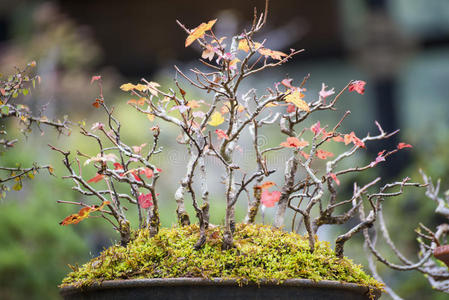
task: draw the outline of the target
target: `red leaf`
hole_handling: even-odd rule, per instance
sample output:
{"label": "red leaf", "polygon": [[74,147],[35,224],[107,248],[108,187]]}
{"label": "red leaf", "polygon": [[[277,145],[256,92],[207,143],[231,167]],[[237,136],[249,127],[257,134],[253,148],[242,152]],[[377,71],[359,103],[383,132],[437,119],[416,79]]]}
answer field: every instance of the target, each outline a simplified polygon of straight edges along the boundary
{"label": "red leaf", "polygon": [[145,209],[151,207],[153,205],[152,198],[152,194],[150,193],[146,194],[140,194],[138,198],[139,206]]}
{"label": "red leaf", "polygon": [[310,128],[312,132],[316,135],[321,134],[319,133],[323,130],[322,129],[320,126],[320,121],[317,122]]}
{"label": "red leaf", "polygon": [[344,140],[345,144],[346,145],[352,142],[357,146],[364,148],[365,148],[365,146],[364,142],[357,137],[356,136],[354,132],[349,133],[351,134],[347,134],[344,136]]}
{"label": "red leaf", "polygon": [[119,163],[115,163],[113,164],[115,169],[116,170],[123,170],[123,166]]}
{"label": "red leaf", "polygon": [[289,104],[287,107],[287,113],[291,113],[296,111],[296,106],[292,104]]}
{"label": "red leaf", "polygon": [[340,185],[340,182],[336,175],[333,173],[329,173],[329,176],[335,181],[337,185]]}
{"label": "red leaf", "polygon": [[142,172],[142,170],[138,173],[141,174],[145,174],[146,177],[149,178],[153,177],[154,173],[152,172],[154,171],[149,168],[145,168]]}
{"label": "red leaf", "polygon": [[95,183],[101,181],[104,177],[104,175],[100,174],[97,173],[96,176],[95,176],[92,178],[88,180],[88,183],[94,182]]}
{"label": "red leaf", "polygon": [[349,92],[353,91],[357,91],[356,92],[363,95],[364,94],[366,82],[361,80],[357,80],[350,83],[349,88]]}
{"label": "red leaf", "polygon": [[405,148],[412,148],[412,145],[401,142],[397,145],[397,149],[400,149],[398,150]]}
{"label": "red leaf", "polygon": [[334,154],[330,152],[323,150],[320,149],[316,151],[316,156],[321,159],[323,159],[323,160],[328,158],[329,157],[335,156],[334,155]]}
{"label": "red leaf", "polygon": [[281,193],[282,192],[278,191],[269,192],[267,189],[263,190],[261,197],[261,203],[266,207],[273,207],[280,199]]}
{"label": "red leaf", "polygon": [[223,138],[227,140],[229,140],[229,138],[227,134],[222,130],[220,129],[216,129],[215,132],[217,135],[219,139],[223,139]]}

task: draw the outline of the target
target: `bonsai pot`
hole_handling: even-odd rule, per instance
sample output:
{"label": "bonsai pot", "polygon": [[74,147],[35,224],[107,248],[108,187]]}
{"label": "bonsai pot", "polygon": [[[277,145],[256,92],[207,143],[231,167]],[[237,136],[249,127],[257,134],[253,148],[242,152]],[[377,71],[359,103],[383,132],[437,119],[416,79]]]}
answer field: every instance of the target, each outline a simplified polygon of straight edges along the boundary
{"label": "bonsai pot", "polygon": [[90,299],[131,299],[136,300],[140,299],[203,300],[221,300],[234,299],[238,300],[289,299],[341,299],[347,300],[378,299],[381,293],[379,289],[348,283],[343,283],[325,280],[317,282],[305,279],[289,279],[280,284],[273,282],[263,282],[259,284],[240,284],[235,280],[191,278],[169,278],[163,279],[150,279],[112,280],[85,287],[65,286],[59,291],[65,300]]}
{"label": "bonsai pot", "polygon": [[434,257],[442,261],[449,267],[449,245],[442,245],[444,246],[439,246],[435,248],[434,253]]}

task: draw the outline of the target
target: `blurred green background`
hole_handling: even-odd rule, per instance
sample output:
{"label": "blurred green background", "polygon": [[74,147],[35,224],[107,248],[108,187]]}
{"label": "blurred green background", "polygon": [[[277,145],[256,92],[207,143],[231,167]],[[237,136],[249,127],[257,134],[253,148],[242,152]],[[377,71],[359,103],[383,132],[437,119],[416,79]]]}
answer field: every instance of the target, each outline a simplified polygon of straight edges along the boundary
{"label": "blurred green background", "polygon": [[[311,74],[307,87],[306,99],[314,100],[323,82],[339,91],[351,78],[368,81],[365,96],[346,94],[339,105],[340,114],[318,114],[306,126],[320,119],[322,124],[334,124],[344,111],[349,109],[353,112],[344,124],[344,131],[355,131],[358,136],[375,131],[374,120],[378,120],[387,131],[401,128],[400,135],[388,143],[369,145],[367,152],[356,157],[359,164],[371,161],[378,151],[396,145],[399,140],[414,145],[413,151],[401,153],[364,177],[351,179],[361,182],[380,174],[384,181],[410,176],[414,181],[421,181],[417,169],[422,168],[435,179],[442,178],[442,190],[449,188],[449,150],[449,91],[449,2],[444,0],[385,0],[272,1],[267,25],[259,37],[268,39],[267,47],[287,52],[289,48],[307,49],[287,65],[247,81],[244,88],[254,87],[261,90],[290,75],[298,83],[306,74]],[[250,24],[253,7],[264,8],[264,1],[226,1],[214,3],[202,0],[144,1],[45,1],[1,0],[0,5],[0,73],[7,74],[33,60],[37,61],[37,73],[43,78],[40,86],[27,97],[19,99],[37,111],[47,104],[46,116],[60,118],[67,114],[74,123],[85,122],[87,128],[104,118],[91,104],[98,93],[97,87],[89,84],[92,75],[102,75],[106,101],[115,107],[122,124],[124,140],[134,146],[151,140],[151,122],[126,105],[129,96],[119,90],[120,83],[137,82],[141,77],[173,87],[174,63],[184,70],[198,65],[199,47],[184,48],[185,35],[174,22],[178,19],[191,28],[207,20],[218,18],[214,33],[220,36],[236,34]],[[14,166],[17,161],[26,167],[34,162],[51,163],[55,168],[56,178],[42,173],[33,180],[28,180],[20,192],[11,192],[0,204],[0,299],[59,299],[57,285],[69,269],[66,264],[81,264],[115,241],[117,235],[99,218],[92,218],[73,226],[62,227],[57,224],[66,216],[77,211],[78,207],[56,204],[56,200],[89,201],[71,190],[71,183],[60,178],[66,174],[58,155],[49,151],[48,143],[71,150],[95,155],[97,150],[92,142],[81,137],[75,124],[71,137],[57,135],[49,128],[42,137],[37,130],[26,138],[21,135],[15,122],[1,123],[20,138],[17,146],[0,157],[1,165]],[[433,214],[434,203],[424,198],[424,191],[411,190],[402,197],[387,202],[385,211],[394,239],[411,258],[415,258],[417,246],[413,230],[421,222],[432,228],[443,221]],[[162,132],[162,144],[169,148],[154,161],[163,171],[160,183],[162,223],[169,227],[175,222],[174,183],[180,180],[179,168],[185,164],[186,155],[181,148],[172,148],[178,133],[173,127],[165,126]],[[444,299],[445,295],[432,290],[422,274],[393,272],[380,267],[386,281],[406,299]],[[224,212],[218,173],[212,184],[212,223],[221,224]],[[348,243],[346,254],[359,263],[365,263],[359,237]],[[267,146],[280,144],[282,138],[273,130],[265,132],[262,141]],[[199,93],[184,84],[190,98],[207,100],[208,95]],[[331,240],[336,232],[324,228],[319,237]],[[269,163],[282,166],[283,156],[270,156]],[[244,216],[246,200],[242,198],[236,217]],[[267,208],[265,222],[271,222],[272,211]],[[86,168],[85,177],[94,176],[95,170]]]}

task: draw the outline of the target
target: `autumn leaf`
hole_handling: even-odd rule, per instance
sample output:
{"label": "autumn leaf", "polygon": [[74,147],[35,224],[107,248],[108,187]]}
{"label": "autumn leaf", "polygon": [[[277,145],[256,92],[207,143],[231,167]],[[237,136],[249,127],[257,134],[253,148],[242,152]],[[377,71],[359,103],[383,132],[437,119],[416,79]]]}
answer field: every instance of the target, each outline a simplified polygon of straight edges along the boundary
{"label": "autumn leaf", "polygon": [[307,146],[310,144],[306,141],[302,140],[298,140],[298,138],[294,137],[288,137],[286,142],[282,142],[280,145],[284,147],[297,148],[302,148]]}
{"label": "autumn leaf", "polygon": [[336,175],[337,174],[331,173],[329,173],[329,176],[335,181],[337,185],[340,185],[340,182]]}
{"label": "autumn leaf", "polygon": [[356,91],[358,93],[363,95],[364,94],[366,82],[361,80],[357,80],[352,82],[351,82],[348,89],[350,91],[348,92]]}
{"label": "autumn leaf", "polygon": [[207,23],[202,23],[197,27],[191,31],[185,42],[185,47],[186,47],[190,46],[193,42],[199,38],[201,38],[204,36],[205,32],[211,29],[215,23],[216,23],[217,19],[213,19],[215,20],[212,20]]}
{"label": "autumn leaf", "polygon": [[312,125],[310,129],[311,129],[311,131],[315,134],[313,135],[317,135],[321,133],[322,129],[320,126],[320,121],[318,121],[313,125]]}
{"label": "autumn leaf", "polygon": [[324,160],[328,158],[328,157],[332,157],[335,155],[331,152],[330,152],[323,150],[320,149],[316,151],[316,156],[319,158]]}
{"label": "autumn leaf", "polygon": [[282,52],[278,51],[277,51],[261,47],[258,51],[261,55],[266,56],[268,56],[272,58],[277,60],[281,60],[288,55]]}
{"label": "autumn leaf", "polygon": [[204,49],[201,56],[204,59],[208,59],[210,62],[213,58],[215,53],[215,51],[214,47],[208,44],[207,44]]}
{"label": "autumn leaf", "polygon": [[256,188],[265,189],[269,189],[271,187],[277,185],[273,182],[271,181],[267,181],[258,186],[256,186]]}
{"label": "autumn leaf", "polygon": [[64,226],[67,225],[72,224],[76,224],[88,217],[90,213],[101,210],[106,205],[110,204],[110,202],[108,201],[104,201],[100,206],[94,205],[81,208],[78,213],[70,215],[60,222],[59,224]]}
{"label": "autumn leaf", "polygon": [[412,148],[412,145],[401,142],[397,145],[397,149],[400,149],[398,150],[405,148]]}
{"label": "autumn leaf", "polygon": [[356,136],[354,132],[352,132],[349,134],[344,135],[344,141],[345,145],[346,145],[352,142],[354,143],[354,145],[364,148],[365,148],[365,146],[364,142],[357,137]]}
{"label": "autumn leaf", "polygon": [[125,83],[127,84],[122,84],[120,87],[121,90],[125,91],[129,91],[133,90],[136,86],[135,85],[130,83]]}
{"label": "autumn leaf", "polygon": [[223,123],[224,121],[223,115],[216,111],[211,116],[211,120],[207,123],[212,126],[217,126]]}
{"label": "autumn leaf", "polygon": [[262,191],[261,198],[261,202],[263,206],[268,207],[273,207],[280,199],[281,193],[280,191],[276,191],[270,192],[266,189]]}
{"label": "autumn leaf", "polygon": [[287,107],[287,113],[291,113],[296,111],[296,106],[291,104],[290,103]]}
{"label": "autumn leaf", "polygon": [[343,137],[339,135],[332,138],[335,142],[344,142],[345,141]]}
{"label": "autumn leaf", "polygon": [[138,100],[134,99],[127,100],[127,104],[133,105],[132,104],[140,106],[143,106],[145,104],[146,98],[143,97]]}
{"label": "autumn leaf", "polygon": [[236,69],[237,67],[237,63],[241,61],[239,60],[241,59],[235,58],[229,62],[229,68],[232,69]]}
{"label": "autumn leaf", "polygon": [[145,209],[146,209],[152,206],[153,204],[152,199],[153,201],[152,194],[150,193],[146,194],[140,194],[138,198],[139,206]]}
{"label": "autumn leaf", "polygon": [[96,108],[99,108],[100,106],[104,101],[100,99],[97,98],[94,103],[91,104]]}
{"label": "autumn leaf", "polygon": [[150,81],[152,82],[149,82],[146,86],[148,91],[154,96],[158,96],[158,89],[156,88],[160,87],[160,84],[156,82]]}
{"label": "autumn leaf", "polygon": [[248,53],[250,49],[248,43],[247,39],[242,39],[239,41],[238,48],[239,50],[243,50],[244,52]]}
{"label": "autumn leaf", "polygon": [[285,100],[286,102],[295,104],[299,109],[308,112],[310,112],[310,109],[307,103],[303,100],[302,99],[304,96],[305,95],[301,93],[299,89],[296,89],[293,91],[285,97]]}
{"label": "autumn leaf", "polygon": [[220,129],[216,129],[215,132],[217,135],[219,139],[223,139],[223,138],[227,140],[229,140],[229,136],[222,130]]}
{"label": "autumn leaf", "polygon": [[88,183],[93,183],[91,182],[95,183],[101,181],[104,177],[104,175],[100,174],[97,173],[94,177],[88,180]]}

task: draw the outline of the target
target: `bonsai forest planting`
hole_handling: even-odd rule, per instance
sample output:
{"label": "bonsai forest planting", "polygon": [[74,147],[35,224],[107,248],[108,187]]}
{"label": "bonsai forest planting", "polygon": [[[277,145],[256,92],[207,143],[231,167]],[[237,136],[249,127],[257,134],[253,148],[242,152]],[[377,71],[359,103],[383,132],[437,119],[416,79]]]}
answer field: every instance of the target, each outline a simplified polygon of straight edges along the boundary
{"label": "bonsai forest planting", "polygon": [[[374,119],[376,131],[358,135],[352,130],[343,130],[342,125],[351,115],[351,111],[339,109],[348,94],[354,94],[362,101],[369,84],[362,80],[351,80],[343,87],[331,87],[333,83],[323,83],[320,92],[310,92],[307,87],[309,77],[281,79],[262,89],[248,88],[245,81],[299,58],[303,49],[294,49],[284,52],[268,48],[268,42],[259,33],[266,21],[266,12],[255,16],[252,26],[234,37],[215,36],[214,25],[221,20],[213,19],[192,29],[178,21],[178,25],[186,34],[185,47],[201,48],[201,57],[196,67],[186,70],[176,66],[172,85],[165,86],[145,78],[135,83],[126,83],[120,86],[122,93],[129,96],[127,102],[135,114],[145,115],[149,121],[152,138],[135,145],[127,143],[121,129],[123,123],[103,92],[103,78],[99,75],[91,77],[91,88],[98,89],[98,97],[91,103],[93,108],[103,113],[104,118],[88,126],[79,125],[81,133],[91,144],[89,153],[48,145],[62,158],[65,169],[64,179],[72,181],[74,190],[80,193],[80,202],[58,200],[62,204],[76,207],[74,213],[61,219],[61,226],[75,226],[93,216],[101,217],[116,230],[119,241],[82,266],[72,266],[73,271],[63,280],[62,286],[84,286],[116,279],[169,278],[189,277],[235,279],[241,284],[268,281],[279,283],[292,278],[346,282],[383,290],[400,299],[382,279],[376,268],[376,260],[394,269],[420,271],[433,287],[444,292],[449,292],[449,271],[445,265],[434,259],[433,252],[441,246],[449,225],[443,224],[435,229],[427,228],[424,221],[416,232],[420,246],[415,260],[408,259],[400,251],[389,234],[382,211],[384,202],[392,201],[406,189],[414,189],[436,202],[435,212],[449,218],[448,199],[439,198],[439,183],[435,186],[429,177],[422,172],[423,182],[413,182],[409,177],[383,184],[380,177],[367,178],[370,169],[380,168],[406,151],[413,151],[413,146],[404,141],[381,151],[366,164],[357,158],[371,145],[398,134],[399,130],[388,132]],[[26,134],[36,124],[38,128],[53,127],[62,134],[69,134],[76,126],[69,122],[70,117],[53,121],[44,116],[45,111],[36,117],[27,106],[16,103],[18,94],[26,95],[39,80],[38,76],[31,76],[35,61],[1,83],[1,118],[17,118]],[[174,194],[167,194],[157,183],[171,180],[171,175],[157,165],[157,158],[168,151],[163,138],[166,125],[177,129],[176,148],[188,158],[176,187]],[[42,168],[53,174],[52,165],[35,165],[30,167],[0,168],[4,175],[1,180],[3,190],[20,190],[24,181],[32,179]],[[371,276],[344,255],[346,242],[356,236],[364,239],[365,248],[359,250],[367,255]],[[161,228],[160,203],[169,201],[175,202],[177,222],[172,228]],[[330,243],[318,240],[317,231],[325,225],[337,226],[341,232]],[[211,200],[221,202],[224,215],[222,222],[216,225],[211,222]],[[213,179],[221,185],[221,194],[212,196],[210,192],[211,176],[219,168],[222,177]],[[397,264],[384,257],[378,247],[387,245],[402,263]],[[337,116],[334,124],[319,118],[321,111],[327,111]],[[243,157],[248,161],[242,162],[241,149],[250,147],[255,155]],[[281,140],[277,143],[259,143],[261,138],[273,134],[272,141]],[[5,138],[0,141],[6,148],[13,148],[15,141]],[[281,165],[273,165],[269,159],[270,155],[283,158]],[[236,207],[246,206],[243,219],[236,217]],[[190,95],[195,88],[205,95],[201,100]],[[83,175],[85,169],[95,170],[96,175],[90,178]],[[349,186],[353,189],[349,192],[342,186]]]}

